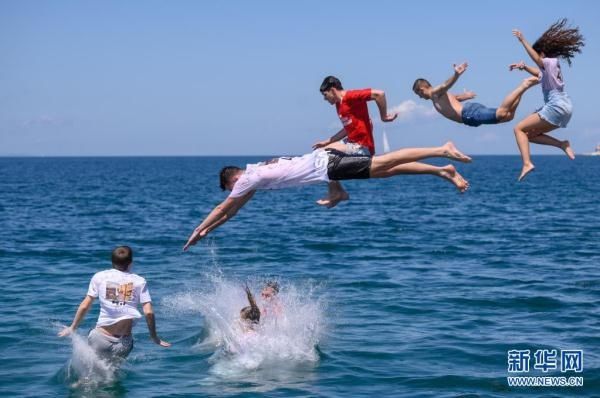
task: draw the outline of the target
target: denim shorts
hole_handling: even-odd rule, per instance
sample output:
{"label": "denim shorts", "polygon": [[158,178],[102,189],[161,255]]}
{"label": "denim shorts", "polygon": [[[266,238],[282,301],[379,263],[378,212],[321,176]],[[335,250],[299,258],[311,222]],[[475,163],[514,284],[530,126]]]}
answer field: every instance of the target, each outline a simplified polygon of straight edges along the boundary
{"label": "denim shorts", "polygon": [[566,127],[572,115],[572,104],[569,96],[565,92],[557,90],[551,90],[544,93],[544,98],[545,104],[543,107],[536,111],[541,118],[553,125],[559,127]]}
{"label": "denim shorts", "polygon": [[473,102],[466,102],[463,106],[461,117],[464,124],[469,126],[476,127],[482,124],[497,124],[498,122],[496,116],[496,108],[489,108],[479,103]]}

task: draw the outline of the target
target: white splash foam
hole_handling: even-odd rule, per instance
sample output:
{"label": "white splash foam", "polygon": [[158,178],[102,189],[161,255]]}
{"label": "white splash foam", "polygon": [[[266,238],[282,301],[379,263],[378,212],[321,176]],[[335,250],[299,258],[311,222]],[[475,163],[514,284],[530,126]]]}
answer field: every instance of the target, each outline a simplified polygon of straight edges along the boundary
{"label": "white splash foam", "polygon": [[[71,340],[72,350],[72,355],[70,360],[66,369],[66,379],[74,383],[70,386],[75,388],[92,389],[102,384],[111,384],[115,379],[118,368],[118,364],[107,361],[97,355],[93,348],[88,345],[87,337],[82,336],[75,332],[67,337]],[[61,330],[66,326],[55,324],[56,330]]]}
{"label": "white splash foam", "polygon": [[[277,296],[282,307],[281,315],[273,315],[261,316],[261,322],[254,332],[244,332],[240,322],[240,310],[248,304],[243,288],[244,282],[227,280],[221,274],[208,276],[206,286],[200,291],[194,291],[165,298],[164,303],[175,311],[181,313],[198,313],[203,316],[205,331],[202,339],[194,348],[204,352],[214,352],[209,360],[212,374],[221,378],[238,378],[256,370],[267,370],[271,375],[275,370],[288,369],[300,366],[314,366],[319,360],[317,345],[324,332],[325,326],[325,298],[317,296],[318,287],[310,285],[298,286],[282,282],[282,289]],[[255,295],[258,305],[262,308],[265,304],[260,297],[262,282],[248,284]]]}

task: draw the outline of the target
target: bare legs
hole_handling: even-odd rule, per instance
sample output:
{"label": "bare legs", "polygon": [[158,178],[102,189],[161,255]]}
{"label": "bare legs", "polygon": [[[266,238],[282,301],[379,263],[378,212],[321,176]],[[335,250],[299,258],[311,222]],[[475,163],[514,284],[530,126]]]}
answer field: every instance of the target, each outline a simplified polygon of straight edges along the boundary
{"label": "bare legs", "polygon": [[430,174],[447,180],[453,184],[460,192],[464,192],[469,188],[469,184],[456,170],[454,166],[450,164],[442,167],[434,166],[429,164],[417,162],[410,162],[412,163],[401,164],[386,170],[380,174],[380,178],[386,178],[401,174],[411,175],[420,174]]}
{"label": "bare legs", "polygon": [[523,80],[521,84],[505,98],[499,106],[496,111],[496,117],[499,122],[507,122],[513,119],[517,108],[519,104],[523,94],[530,88],[535,85],[539,83],[538,78],[536,77],[531,77]]}
{"label": "bare legs", "polygon": [[469,186],[468,182],[460,175],[452,165],[448,165],[443,167],[438,167],[418,162],[416,161],[431,157],[443,157],[462,162],[470,162],[471,158],[465,155],[456,148],[452,142],[448,142],[441,147],[425,148],[412,148],[402,149],[379,156],[373,157],[370,174],[370,178],[386,178],[401,174],[429,174],[438,176],[451,182],[456,186],[459,191],[464,192]]}
{"label": "bare legs", "polygon": [[[349,199],[349,194],[345,190],[339,181],[330,181],[328,185],[328,196],[322,199],[318,199],[316,203],[327,208],[332,208],[336,206],[339,202],[344,201]],[[331,149],[335,149],[342,152],[346,152],[346,145],[339,141],[331,144],[325,147]]]}
{"label": "bare legs", "polygon": [[563,150],[570,159],[574,159],[575,155],[568,140],[562,141],[546,134],[558,127],[551,124],[543,119],[536,113],[530,115],[517,124],[514,130],[516,140],[522,157],[523,165],[521,173],[518,179],[521,182],[530,172],[534,171],[535,167],[531,160],[529,145],[530,141],[539,144],[553,146]]}
{"label": "bare legs", "polygon": [[471,161],[471,158],[465,155],[456,148],[452,142],[448,142],[441,147],[423,148],[408,148],[395,151],[379,156],[373,157],[370,175],[371,178],[382,178],[389,177],[390,170],[399,165],[414,162],[431,157],[443,157],[466,163]]}

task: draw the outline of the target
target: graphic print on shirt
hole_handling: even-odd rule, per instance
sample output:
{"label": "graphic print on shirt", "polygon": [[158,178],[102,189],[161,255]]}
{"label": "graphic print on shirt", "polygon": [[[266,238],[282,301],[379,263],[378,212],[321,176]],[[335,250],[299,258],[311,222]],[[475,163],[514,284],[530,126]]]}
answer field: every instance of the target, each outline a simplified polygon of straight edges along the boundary
{"label": "graphic print on shirt", "polygon": [[113,304],[123,305],[127,302],[133,301],[133,295],[134,287],[132,282],[120,285],[119,283],[107,281],[106,284],[106,288],[105,295],[106,299],[112,301]]}

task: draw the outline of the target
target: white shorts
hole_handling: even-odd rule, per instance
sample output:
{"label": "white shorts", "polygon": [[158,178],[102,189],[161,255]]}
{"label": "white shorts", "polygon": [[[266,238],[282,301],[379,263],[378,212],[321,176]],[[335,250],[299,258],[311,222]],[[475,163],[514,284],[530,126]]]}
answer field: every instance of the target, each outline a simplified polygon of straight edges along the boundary
{"label": "white shorts", "polygon": [[96,328],[93,328],[88,335],[88,343],[100,357],[112,360],[126,358],[133,348],[133,339],[131,335],[127,336],[117,337],[107,335]]}

